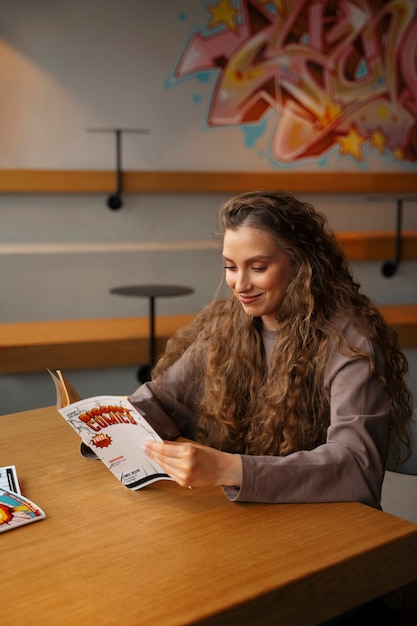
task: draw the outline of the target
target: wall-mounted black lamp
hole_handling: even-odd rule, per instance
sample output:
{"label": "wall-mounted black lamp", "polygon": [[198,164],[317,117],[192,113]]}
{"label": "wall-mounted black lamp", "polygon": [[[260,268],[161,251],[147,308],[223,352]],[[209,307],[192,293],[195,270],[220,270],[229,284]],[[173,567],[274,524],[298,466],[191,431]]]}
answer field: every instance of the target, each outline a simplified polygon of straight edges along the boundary
{"label": "wall-mounted black lamp", "polygon": [[386,277],[392,277],[396,272],[399,266],[401,261],[402,243],[402,223],[403,203],[403,199],[397,199],[396,231],[396,235],[395,256],[394,260],[390,261],[385,261],[381,269],[382,273]]}
{"label": "wall-mounted black lamp", "polygon": [[116,147],[116,191],[107,198],[107,206],[112,210],[117,210],[121,208],[123,204],[122,197],[122,166],[121,162],[122,148],[122,133],[149,134],[151,131],[147,129],[123,128],[92,128],[87,130],[88,132],[115,133]]}

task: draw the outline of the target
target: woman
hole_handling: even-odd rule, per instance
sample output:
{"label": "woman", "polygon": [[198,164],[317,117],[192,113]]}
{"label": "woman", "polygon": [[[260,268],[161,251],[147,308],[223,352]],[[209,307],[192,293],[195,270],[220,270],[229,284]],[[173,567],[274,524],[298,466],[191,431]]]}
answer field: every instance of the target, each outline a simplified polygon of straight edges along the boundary
{"label": "woman", "polygon": [[146,443],[145,452],[182,486],[220,485],[231,500],[275,503],[357,501],[379,508],[389,434],[401,443],[409,447],[408,425],[412,412],[412,399],[404,381],[409,367],[398,346],[396,333],[383,320],[375,306],[363,295],[333,234],[328,230],[325,217],[287,192],[249,192],[228,200],[219,211],[226,282],[232,292],[229,297],[216,299],[201,311],[194,322],[172,338],[153,372],[153,381],[140,387],[129,399],[149,417],[166,441]]}

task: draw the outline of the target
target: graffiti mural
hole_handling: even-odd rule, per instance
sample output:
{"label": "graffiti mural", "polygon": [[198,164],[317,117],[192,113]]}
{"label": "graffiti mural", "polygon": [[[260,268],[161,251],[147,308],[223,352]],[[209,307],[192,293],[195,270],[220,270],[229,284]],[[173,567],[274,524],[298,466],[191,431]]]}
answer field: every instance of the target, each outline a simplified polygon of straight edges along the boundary
{"label": "graffiti mural", "polygon": [[346,159],[363,168],[369,155],[413,170],[417,164],[417,0],[224,0],[206,1],[207,25],[190,33],[171,76],[171,86],[177,87],[184,79],[210,77],[213,85],[205,121],[206,127],[225,127],[260,128],[266,117],[272,115],[274,119],[269,158],[276,165],[318,160],[331,151],[340,160]]}

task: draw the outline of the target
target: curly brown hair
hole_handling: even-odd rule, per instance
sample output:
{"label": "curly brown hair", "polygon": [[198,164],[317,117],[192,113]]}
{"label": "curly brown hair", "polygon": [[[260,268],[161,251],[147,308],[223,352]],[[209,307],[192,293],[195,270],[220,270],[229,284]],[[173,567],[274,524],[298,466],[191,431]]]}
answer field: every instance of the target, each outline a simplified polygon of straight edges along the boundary
{"label": "curly brown hair", "polygon": [[[399,346],[396,331],[387,325],[375,305],[360,290],[360,286],[354,279],[347,260],[324,216],[310,204],[302,202],[289,193],[281,191],[255,191],[239,195],[225,202],[220,210],[220,238],[227,229],[237,230],[243,226],[255,228],[269,233],[276,245],[290,256],[295,268],[295,274],[276,313],[279,330],[269,371],[266,364],[261,333],[261,319],[247,315],[236,297],[216,298],[199,313],[191,324],[177,333],[169,342],[165,353],[154,368],[153,378],[160,376],[163,385],[163,373],[198,338],[199,363],[204,350],[204,371],[196,366],[194,379],[189,381],[188,393],[199,399],[199,428],[196,439],[221,450],[251,454],[270,454],[285,455],[300,449],[310,450],[324,442],[330,419],[330,408],[323,384],[330,337],[336,338],[340,352],[368,360],[372,373],[381,380],[389,397],[391,412],[391,432],[397,443],[393,451],[399,462],[402,444],[410,455],[410,435],[408,425],[412,415],[412,398],[405,381],[409,366]],[[351,319],[358,329],[382,355],[385,365],[384,371],[379,371],[372,354],[361,353],[337,332],[334,319],[341,315]]]}

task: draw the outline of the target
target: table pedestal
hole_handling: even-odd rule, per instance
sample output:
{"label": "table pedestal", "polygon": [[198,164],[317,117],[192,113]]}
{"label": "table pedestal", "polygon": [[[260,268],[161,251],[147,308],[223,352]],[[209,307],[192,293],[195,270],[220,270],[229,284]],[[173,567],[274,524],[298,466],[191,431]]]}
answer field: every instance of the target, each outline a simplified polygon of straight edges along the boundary
{"label": "table pedestal", "polygon": [[155,301],[156,297],[168,297],[192,294],[195,290],[189,287],[172,285],[161,285],[153,284],[151,285],[137,285],[116,287],[110,290],[111,294],[133,297],[149,297],[149,363],[141,366],[138,371],[137,375],[139,382],[144,383],[151,380],[151,375],[152,369],[156,361],[156,345],[155,322]]}

